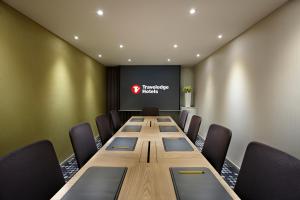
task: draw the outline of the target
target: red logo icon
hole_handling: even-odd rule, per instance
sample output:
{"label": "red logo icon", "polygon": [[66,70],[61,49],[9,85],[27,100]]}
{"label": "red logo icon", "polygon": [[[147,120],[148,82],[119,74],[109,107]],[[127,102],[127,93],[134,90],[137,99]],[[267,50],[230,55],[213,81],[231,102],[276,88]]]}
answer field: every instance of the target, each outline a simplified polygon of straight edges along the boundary
{"label": "red logo icon", "polygon": [[131,87],[131,92],[134,94],[139,94],[141,91],[141,87],[139,85],[135,84]]}

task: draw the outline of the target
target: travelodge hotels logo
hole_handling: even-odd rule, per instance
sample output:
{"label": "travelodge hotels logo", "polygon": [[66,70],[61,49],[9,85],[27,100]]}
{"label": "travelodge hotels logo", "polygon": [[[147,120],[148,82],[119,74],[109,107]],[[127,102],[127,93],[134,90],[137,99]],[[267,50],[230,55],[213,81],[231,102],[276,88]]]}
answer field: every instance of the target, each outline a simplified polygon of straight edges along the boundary
{"label": "travelodge hotels logo", "polygon": [[131,87],[131,91],[132,93],[137,95],[138,94],[141,92],[141,87],[139,85],[135,84]]}
{"label": "travelodge hotels logo", "polygon": [[153,85],[151,86],[147,85],[143,85],[141,86],[137,84],[135,84],[131,86],[131,92],[136,95],[141,93],[144,94],[157,94],[161,91],[164,91],[169,90],[169,86],[165,85]]}

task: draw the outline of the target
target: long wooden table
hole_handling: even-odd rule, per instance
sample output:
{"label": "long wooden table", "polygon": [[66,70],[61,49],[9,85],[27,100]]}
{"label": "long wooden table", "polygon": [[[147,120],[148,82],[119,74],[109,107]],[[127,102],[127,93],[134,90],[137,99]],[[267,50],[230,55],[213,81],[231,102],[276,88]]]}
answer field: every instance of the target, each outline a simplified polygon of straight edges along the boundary
{"label": "long wooden table", "polygon": [[[186,136],[183,132],[180,131],[175,133],[159,132],[159,125],[176,125],[179,131],[180,129],[170,116],[163,116],[169,118],[172,122],[157,122],[157,117],[150,117],[136,116],[133,118],[144,117],[144,122],[132,122],[129,120],[93,157],[72,177],[70,181],[66,183],[64,187],[59,190],[52,200],[57,200],[62,198],[65,194],[88,168],[94,166],[126,167],[128,168],[118,199],[129,199],[131,200],[136,199],[140,200],[145,199],[176,199],[176,196],[172,180],[169,169],[171,167],[208,167],[221,184],[234,200],[239,198],[223,179],[215,170],[196,147]],[[165,152],[163,146],[162,137],[185,137],[195,151],[183,152]],[[105,151],[106,147],[112,142],[115,137],[139,137],[134,151]],[[127,125],[142,125],[142,128],[140,132],[121,132],[122,128]],[[150,157],[149,164],[147,161],[149,140],[150,142]]]}

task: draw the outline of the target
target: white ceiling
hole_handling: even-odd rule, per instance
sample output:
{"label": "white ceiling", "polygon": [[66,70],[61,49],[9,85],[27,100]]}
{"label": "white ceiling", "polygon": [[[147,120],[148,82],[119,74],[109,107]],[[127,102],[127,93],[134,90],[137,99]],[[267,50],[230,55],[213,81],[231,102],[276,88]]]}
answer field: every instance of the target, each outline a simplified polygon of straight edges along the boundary
{"label": "white ceiling", "polygon": [[[288,0],[4,0],[4,1],[38,23],[105,65],[147,65],[176,64],[186,66],[192,66],[196,64],[226,43],[269,14]],[[194,16],[189,14],[190,8],[196,8],[197,12]],[[103,17],[96,14],[98,9],[105,11]],[[221,40],[217,39],[218,34],[225,35]],[[80,39],[74,41],[74,35],[78,35]],[[175,43],[179,46],[176,50],[172,47]],[[123,49],[118,48],[120,44],[125,45]],[[201,54],[200,58],[195,57],[197,53]],[[102,58],[98,58],[97,54],[102,54]],[[172,62],[166,62],[169,57]],[[132,62],[127,62],[130,57]]]}

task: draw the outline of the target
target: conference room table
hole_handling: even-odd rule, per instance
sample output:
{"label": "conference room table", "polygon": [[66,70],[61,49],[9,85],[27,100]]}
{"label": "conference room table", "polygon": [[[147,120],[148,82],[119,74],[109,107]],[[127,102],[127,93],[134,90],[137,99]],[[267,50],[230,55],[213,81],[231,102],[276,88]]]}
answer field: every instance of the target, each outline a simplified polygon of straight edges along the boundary
{"label": "conference room table", "polygon": [[[209,169],[223,188],[232,199],[240,199],[219,174],[210,164],[197,148],[181,130],[170,116],[132,116],[113,136],[75,175],[53,196],[52,200],[62,199],[64,196],[81,177],[88,168],[93,167],[127,167],[127,171],[118,195],[118,199],[136,199],[140,200],[145,199],[177,199],[170,171],[170,167],[204,167]],[[108,151],[107,149],[114,139],[121,137],[137,137],[138,139],[133,151]],[[181,151],[165,151],[162,138],[185,138],[193,149],[190,151],[179,152]],[[175,132],[160,132],[160,126],[174,126],[179,130]],[[140,132],[123,132],[127,126],[141,126]],[[168,119],[167,122],[158,122],[158,118]],[[139,122],[131,120],[138,118],[144,119]]]}

